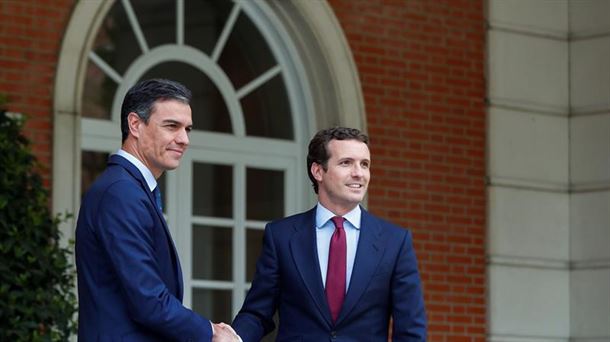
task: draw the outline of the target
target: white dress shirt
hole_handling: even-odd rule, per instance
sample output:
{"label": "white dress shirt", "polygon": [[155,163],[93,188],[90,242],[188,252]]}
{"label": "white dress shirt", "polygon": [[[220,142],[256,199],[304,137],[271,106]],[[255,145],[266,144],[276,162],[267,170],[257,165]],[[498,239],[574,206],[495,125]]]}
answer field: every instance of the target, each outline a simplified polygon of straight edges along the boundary
{"label": "white dress shirt", "polygon": [[144,178],[151,192],[154,190],[157,185],[157,182],[151,171],[138,159],[136,157],[122,149],[119,149],[116,154],[125,158],[136,167],[140,171]]}
{"label": "white dress shirt", "polygon": [[[316,232],[317,250],[323,285],[325,286],[327,273],[330,241],[335,229],[335,227],[330,218],[337,216],[319,203],[316,208]],[[360,233],[361,219],[361,211],[360,206],[356,206],[355,208],[343,216],[345,218],[344,227],[346,238],[347,247],[346,270],[346,294],[349,286]]]}

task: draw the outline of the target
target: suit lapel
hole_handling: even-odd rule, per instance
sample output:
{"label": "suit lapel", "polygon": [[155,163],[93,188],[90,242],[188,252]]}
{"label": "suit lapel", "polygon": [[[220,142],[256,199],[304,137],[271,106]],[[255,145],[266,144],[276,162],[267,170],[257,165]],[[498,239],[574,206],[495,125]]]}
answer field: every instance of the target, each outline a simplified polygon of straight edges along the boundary
{"label": "suit lapel", "polygon": [[117,155],[111,155],[109,159],[109,164],[115,163],[121,166],[125,169],[138,181],[151,202],[162,224],[164,232],[165,232],[169,247],[171,251],[172,260],[177,282],[177,292],[176,297],[182,300],[183,296],[183,285],[181,268],[177,256],[177,251],[176,249],[168,227],[162,212],[157,205],[153,194],[150,190],[143,176],[136,166],[121,156]]}
{"label": "suit lapel", "polygon": [[383,254],[383,247],[382,230],[378,221],[362,208],[362,214],[360,235],[351,278],[349,288],[339,316],[337,320],[336,325],[346,318],[357,303],[367,288],[371,279],[377,268]]}
{"label": "suit lapel", "polygon": [[303,219],[295,224],[294,228],[296,232],[291,238],[290,243],[290,247],[295,265],[310,295],[321,314],[330,326],[331,322],[330,312],[327,304],[322,281],[317,252],[315,225],[315,207],[303,215]]}

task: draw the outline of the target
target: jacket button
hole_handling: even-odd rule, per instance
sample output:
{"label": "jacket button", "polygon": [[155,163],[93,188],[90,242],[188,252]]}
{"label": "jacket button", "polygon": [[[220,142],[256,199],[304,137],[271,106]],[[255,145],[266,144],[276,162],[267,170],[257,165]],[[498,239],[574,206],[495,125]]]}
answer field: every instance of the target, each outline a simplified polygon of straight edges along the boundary
{"label": "jacket button", "polygon": [[331,331],[331,337],[332,339],[336,339],[337,335],[336,331]]}

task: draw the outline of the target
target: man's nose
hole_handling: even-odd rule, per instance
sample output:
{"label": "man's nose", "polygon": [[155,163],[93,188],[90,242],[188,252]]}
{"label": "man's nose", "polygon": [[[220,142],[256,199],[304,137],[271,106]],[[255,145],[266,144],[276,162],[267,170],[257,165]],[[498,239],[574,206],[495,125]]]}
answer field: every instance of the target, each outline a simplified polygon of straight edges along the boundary
{"label": "man's nose", "polygon": [[362,177],[363,173],[363,169],[362,166],[355,164],[354,165],[352,168],[352,176],[355,177]]}
{"label": "man's nose", "polygon": [[189,138],[188,133],[186,129],[182,129],[175,139],[178,144],[184,145],[188,145],[190,141],[189,142]]}

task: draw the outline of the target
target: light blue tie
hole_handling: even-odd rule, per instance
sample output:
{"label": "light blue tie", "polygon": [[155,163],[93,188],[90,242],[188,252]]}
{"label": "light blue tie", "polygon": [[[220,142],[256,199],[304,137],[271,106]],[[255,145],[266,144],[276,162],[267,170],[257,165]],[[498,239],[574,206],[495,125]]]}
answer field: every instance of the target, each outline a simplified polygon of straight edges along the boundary
{"label": "light blue tie", "polygon": [[159,188],[159,186],[157,186],[153,191],[154,196],[155,198],[156,204],[160,211],[163,212],[163,208],[161,194]]}

